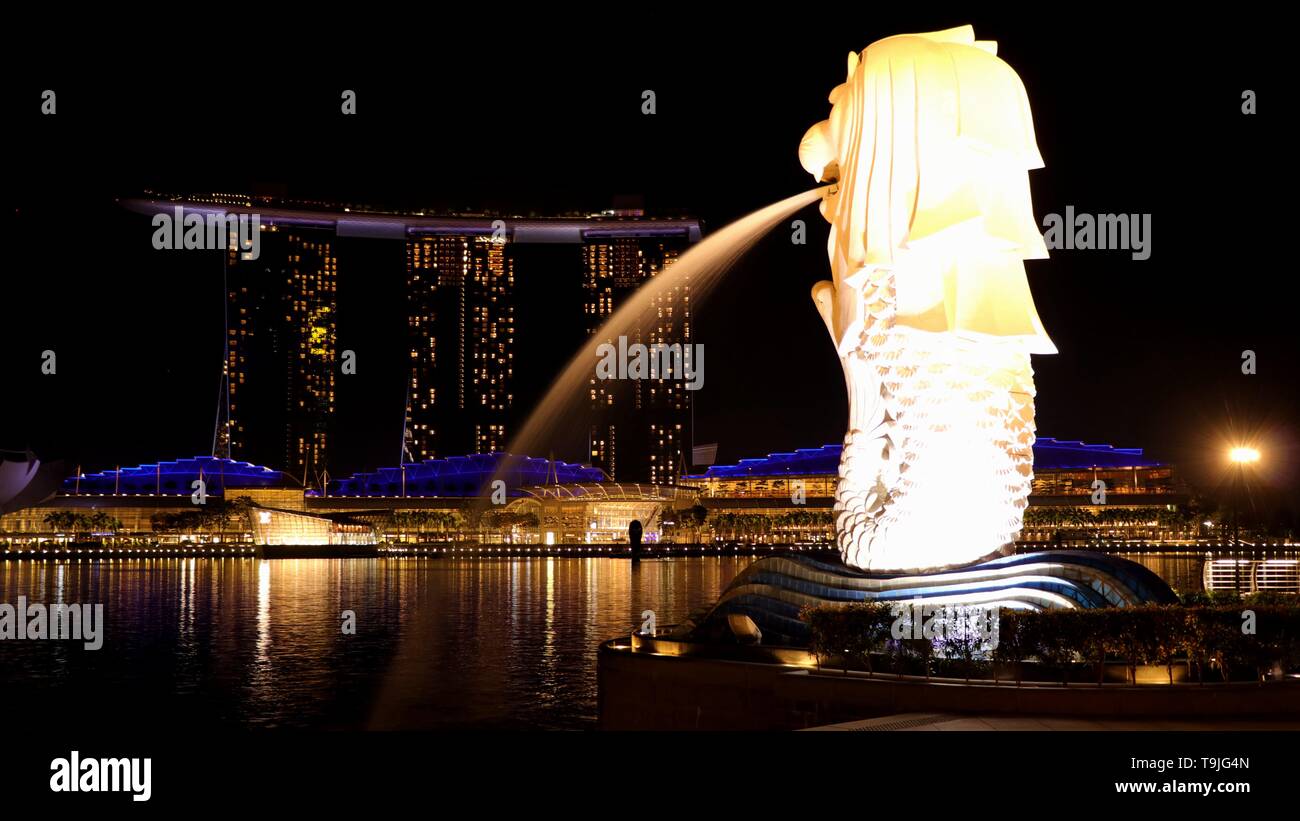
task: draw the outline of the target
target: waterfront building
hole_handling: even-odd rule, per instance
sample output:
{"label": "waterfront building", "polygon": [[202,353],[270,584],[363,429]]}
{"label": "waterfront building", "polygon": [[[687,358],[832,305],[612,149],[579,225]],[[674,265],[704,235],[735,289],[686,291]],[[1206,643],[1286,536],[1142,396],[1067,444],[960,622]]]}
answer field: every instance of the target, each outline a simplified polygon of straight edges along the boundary
{"label": "waterfront building", "polygon": [[[1185,508],[1190,493],[1176,475],[1175,465],[1148,458],[1140,448],[1121,448],[1039,436],[1034,446],[1034,481],[1020,542],[1072,542],[1098,539],[1195,540],[1201,524],[1188,518]],[[796,510],[829,512],[833,507],[842,445],[826,446],[741,460],[735,464],[710,466],[704,473],[680,477],[680,484],[696,488],[711,516],[770,517],[784,516]],[[833,518],[826,516],[809,530],[809,538],[829,541],[833,535]]]}
{"label": "waterfront building", "polygon": [[[665,486],[613,483],[597,468],[545,459],[492,453],[433,459],[370,471],[332,480],[321,490],[305,488],[287,473],[232,460],[206,456],[75,475],[66,479],[57,495],[0,516],[0,539],[21,544],[44,541],[63,542],[106,537],[118,542],[175,544],[248,543],[259,545],[346,545],[417,541],[471,541],[483,544],[609,544],[626,542],[627,527],[634,518],[643,522],[647,542],[657,541],[666,512],[695,503],[696,492]],[[197,501],[198,482],[202,482],[203,501]]]}
{"label": "waterfront building", "polygon": [[[79,472],[63,480],[57,493],[30,505],[0,516],[0,538],[21,543],[45,540],[70,540],[109,533],[115,538],[153,539],[162,542],[244,540],[248,528],[232,502],[243,497],[254,497],[265,505],[291,505],[303,496],[302,486],[287,473],[237,460],[203,456],[93,472]],[[59,513],[79,517],[59,520]]]}

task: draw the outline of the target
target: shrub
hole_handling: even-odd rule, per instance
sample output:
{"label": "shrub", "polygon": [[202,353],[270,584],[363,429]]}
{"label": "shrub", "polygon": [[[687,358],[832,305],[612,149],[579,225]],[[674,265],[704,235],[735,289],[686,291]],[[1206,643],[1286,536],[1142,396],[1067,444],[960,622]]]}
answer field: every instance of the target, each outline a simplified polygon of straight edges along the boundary
{"label": "shrub", "polygon": [[1030,653],[1028,646],[1028,630],[1026,626],[1034,614],[1016,610],[1005,610],[999,616],[999,642],[993,650],[993,657],[996,662],[1012,665],[1016,673],[1016,684],[1021,684],[1022,674],[1021,664]]}
{"label": "shrub", "polygon": [[863,666],[872,674],[871,654],[883,648],[889,636],[893,618],[890,605],[876,601],[835,605],[821,605],[805,608],[801,616],[810,626],[812,637],[809,650],[817,657],[819,666],[825,660],[838,660],[843,671],[847,672],[851,664]]}
{"label": "shrub", "polygon": [[[1021,682],[1020,663],[1034,657],[1045,666],[1059,669],[1062,683],[1068,684],[1070,667],[1079,659],[1096,665],[1098,685],[1102,682],[1106,660],[1121,660],[1127,668],[1129,681],[1135,682],[1138,665],[1163,664],[1172,685],[1174,664],[1185,659],[1189,670],[1195,665],[1197,681],[1204,682],[1206,667],[1217,668],[1224,681],[1250,673],[1257,680],[1279,666],[1285,670],[1300,667],[1300,605],[1293,597],[1277,605],[1272,597],[1261,597],[1248,603],[1207,603],[1090,609],[1029,611],[1003,609],[999,621],[999,641],[992,654],[994,661],[1015,665],[1017,682]],[[891,640],[892,611],[888,603],[809,606],[802,612],[812,631],[811,651],[821,660],[837,659],[843,669],[859,664],[871,671],[871,654],[888,648],[895,659],[895,670],[901,675],[905,657],[918,658],[927,667],[935,647],[926,639]],[[958,656],[968,672],[975,656],[958,648]],[[1247,611],[1253,613],[1254,632],[1243,632]]]}

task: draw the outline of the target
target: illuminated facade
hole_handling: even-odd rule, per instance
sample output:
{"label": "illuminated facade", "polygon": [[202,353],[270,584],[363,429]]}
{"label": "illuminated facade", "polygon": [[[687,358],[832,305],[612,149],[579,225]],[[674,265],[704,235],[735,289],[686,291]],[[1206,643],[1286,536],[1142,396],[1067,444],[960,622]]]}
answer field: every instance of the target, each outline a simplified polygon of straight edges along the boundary
{"label": "illuminated facade", "polygon": [[[647,542],[831,545],[834,539],[833,507],[842,446],[829,445],[709,467],[703,474],[682,476],[675,485],[609,481],[598,467],[498,453],[431,459],[332,479],[324,489],[304,489],[295,477],[252,464],[205,456],[76,475],[63,480],[59,495],[0,514],[0,537],[28,541],[69,538],[46,518],[52,513],[105,514],[114,524],[100,526],[117,538],[166,542],[249,542],[260,544],[365,544],[376,538],[392,541],[472,539],[487,544],[623,544],[631,520],[641,521]],[[1141,450],[1040,438],[1035,447],[1040,493],[1030,497],[1024,540],[1062,544],[1101,539],[1178,540],[1168,514],[1181,510],[1187,497],[1173,466],[1146,458]],[[259,531],[241,524],[240,505],[274,514]],[[1094,504],[1093,477],[1112,477],[1104,504]],[[485,505],[496,477],[506,482],[501,505]],[[1279,589],[1269,580],[1287,565],[1270,563],[1258,584],[1261,589]],[[208,499],[202,506],[191,499],[197,479],[203,479]],[[501,521],[479,517],[487,509],[506,512]],[[1242,571],[1246,586],[1255,584],[1249,567]]]}
{"label": "illuminated facade", "polygon": [[629,526],[634,521],[641,523],[644,543],[653,544],[660,541],[665,518],[670,518],[675,508],[690,506],[696,499],[696,493],[679,488],[635,483],[593,482],[580,484],[551,485],[522,488],[524,497],[511,502],[506,511],[527,523],[510,535],[518,542],[545,544],[627,544]]}
{"label": "illuminated facade", "polygon": [[454,453],[489,453],[506,449],[510,414],[514,399],[515,283],[514,247],[504,236],[495,241],[491,235],[430,235],[406,241],[407,323],[411,368],[408,388],[405,459],[420,461]]}
{"label": "illuminated facade", "polygon": [[252,511],[251,518],[252,543],[260,545],[362,545],[375,544],[378,540],[375,528],[367,524],[312,515],[300,512],[275,509],[259,509]]}
{"label": "illuminated facade", "polygon": [[[1055,496],[1076,504],[1080,497],[1091,497],[1101,489],[1096,483],[1102,481],[1107,497],[1114,494],[1124,498],[1139,496],[1158,496],[1168,500],[1184,499],[1188,492],[1174,477],[1174,465],[1146,457],[1141,448],[1118,448],[1103,444],[1087,444],[1077,441],[1038,437],[1033,448],[1036,469],[1033,486],[1035,504]],[[737,464],[711,466],[704,474],[682,476],[679,483],[699,488],[705,497],[770,497],[789,496],[800,483],[806,497],[834,498],[838,477],[836,473],[843,449],[840,444],[827,446],[740,460]]]}
{"label": "illuminated facade", "polygon": [[838,479],[836,472],[843,448],[838,445],[829,445],[819,448],[798,450],[788,453],[774,453],[765,457],[744,459],[733,465],[713,465],[702,474],[681,476],[679,480],[680,485],[697,488],[705,499],[739,499],[743,498],[791,500],[800,492],[805,499],[820,500],[827,504],[834,498]]}
{"label": "illuminated facade", "polygon": [[[246,496],[254,499],[254,504],[297,500],[300,507],[304,490],[287,474],[250,463],[208,456],[195,457],[89,473],[81,473],[64,479],[57,496],[0,516],[0,534],[10,534],[26,538],[51,538],[56,532],[46,519],[51,513],[105,514],[115,523],[106,529],[121,537],[145,535],[163,541],[242,541],[245,524],[224,503]],[[203,480],[204,503],[195,502],[196,480]],[[163,528],[161,518],[172,517],[181,523]]]}
{"label": "illuminated facade", "polygon": [[[691,394],[683,380],[659,377],[616,381],[596,379],[594,365],[589,387],[592,416],[588,440],[591,464],[604,470],[610,477],[670,484],[688,462],[691,445]],[[595,230],[585,234],[583,249],[584,312],[588,334],[593,334],[646,281],[674,262],[690,246],[689,234],[658,236],[606,236]],[[680,345],[685,353],[692,349],[691,286],[688,280],[656,297],[653,316],[646,325],[630,330],[627,343]]]}
{"label": "illuminated facade", "polygon": [[[1190,496],[1173,465],[1146,457],[1140,448],[1124,448],[1038,436],[1033,447],[1035,474],[1020,540],[1031,542],[1057,542],[1086,541],[1102,538],[1176,541],[1196,539],[1199,525],[1184,508]],[[723,513],[778,518],[797,510],[824,511],[833,507],[840,479],[838,473],[843,446],[830,445],[742,460],[735,464],[714,465],[702,474],[681,476],[678,484],[699,490],[701,502],[714,514]],[[825,535],[832,535],[828,524]]]}
{"label": "illuminated facade", "polygon": [[336,324],[338,264],[330,234],[305,228],[273,226],[262,232],[259,260],[242,260],[233,249],[227,256],[227,349],[225,367],[228,395],[224,422],[219,414],[215,453],[260,463],[285,465],[286,471],[308,485],[320,485],[328,465],[330,419],[335,406],[335,374],[339,367]]}

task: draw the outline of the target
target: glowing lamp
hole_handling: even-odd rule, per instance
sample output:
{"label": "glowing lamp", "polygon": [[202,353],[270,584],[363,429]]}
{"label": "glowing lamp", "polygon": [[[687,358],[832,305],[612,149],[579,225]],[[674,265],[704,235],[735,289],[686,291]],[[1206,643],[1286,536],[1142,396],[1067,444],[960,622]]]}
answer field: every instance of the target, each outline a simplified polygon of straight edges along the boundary
{"label": "glowing lamp", "polygon": [[1241,464],[1258,462],[1260,459],[1260,452],[1256,449],[1248,447],[1233,447],[1229,454],[1230,461],[1234,463]]}

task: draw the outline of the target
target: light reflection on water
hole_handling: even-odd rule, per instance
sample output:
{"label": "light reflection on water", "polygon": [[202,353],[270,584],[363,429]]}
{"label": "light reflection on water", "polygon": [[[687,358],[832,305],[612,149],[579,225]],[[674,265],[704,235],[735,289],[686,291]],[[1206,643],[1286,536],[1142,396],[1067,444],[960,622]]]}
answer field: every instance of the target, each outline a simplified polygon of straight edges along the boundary
{"label": "light reflection on water", "polygon": [[1203,554],[1174,553],[1122,553],[1117,555],[1144,565],[1163,579],[1177,592],[1192,592],[1204,590],[1203,569],[1206,560]]}
{"label": "light reflection on water", "polygon": [[[261,560],[251,559],[157,559],[75,563],[0,562],[0,601],[15,604],[20,594],[30,601],[104,604],[106,628],[103,650],[91,652],[71,641],[0,641],[0,694],[70,720],[89,720],[80,707],[95,704],[94,722],[134,726],[360,728],[386,729],[529,728],[593,728],[596,709],[595,651],[599,643],[637,628],[642,610],[654,610],[659,626],[675,623],[711,601],[752,558],[713,557],[631,562],[605,558]],[[356,635],[341,634],[342,611],[356,612]]]}
{"label": "light reflection on water", "polygon": [[[675,623],[711,602],[752,557],[646,560],[636,567],[626,560],[595,558],[266,560],[189,558],[60,563],[24,561],[0,562],[0,602],[103,603],[106,625],[103,649],[91,652],[75,641],[0,641],[0,699],[28,705],[25,716],[126,726],[420,729],[593,728],[596,714],[595,650],[601,641],[635,630],[645,609],[654,610],[659,626]],[[1203,554],[1120,554],[1144,564],[1180,591],[1202,590]],[[340,622],[345,609],[356,613],[357,634],[343,636]]]}
{"label": "light reflection on water", "polygon": [[[1207,553],[1183,553],[1165,552],[1160,553],[1122,553],[1118,555],[1142,564],[1165,580],[1174,590],[1181,593],[1205,590],[1203,574]],[[1294,560],[1300,557],[1296,551],[1287,549],[1270,550],[1266,549],[1248,555],[1257,560],[1279,559]],[[1230,550],[1219,550],[1210,555],[1217,559],[1230,559],[1236,555]]]}

